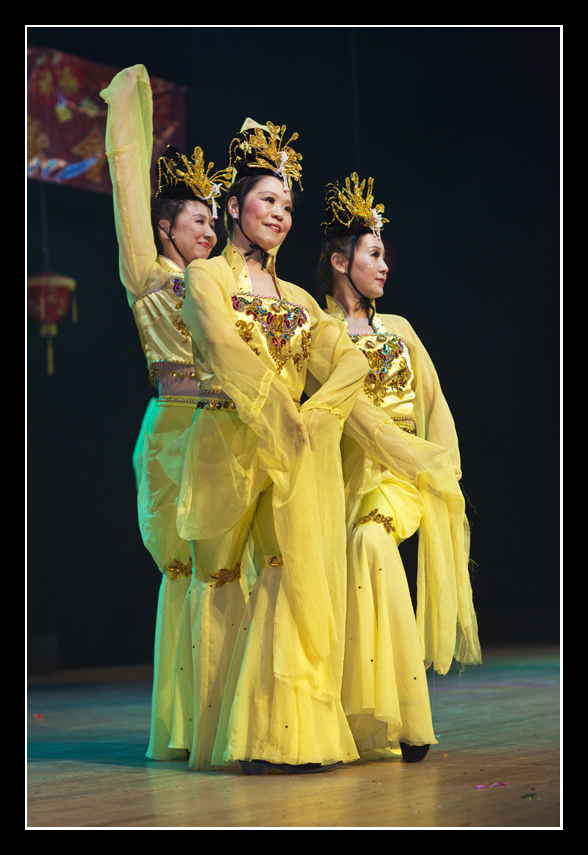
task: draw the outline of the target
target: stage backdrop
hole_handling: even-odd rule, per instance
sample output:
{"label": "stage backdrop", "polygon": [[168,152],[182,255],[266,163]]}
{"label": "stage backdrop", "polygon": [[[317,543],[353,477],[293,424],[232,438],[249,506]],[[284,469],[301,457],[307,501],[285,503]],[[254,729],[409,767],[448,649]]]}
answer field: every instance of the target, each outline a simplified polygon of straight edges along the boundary
{"label": "stage backdrop", "polygon": [[[51,49],[28,46],[27,125],[27,172],[29,177],[92,191],[111,194],[112,188],[105,151],[106,105],[99,95],[120,69]],[[149,77],[153,93],[153,164],[160,157],[171,139],[183,152],[185,148],[185,87],[157,77]]]}

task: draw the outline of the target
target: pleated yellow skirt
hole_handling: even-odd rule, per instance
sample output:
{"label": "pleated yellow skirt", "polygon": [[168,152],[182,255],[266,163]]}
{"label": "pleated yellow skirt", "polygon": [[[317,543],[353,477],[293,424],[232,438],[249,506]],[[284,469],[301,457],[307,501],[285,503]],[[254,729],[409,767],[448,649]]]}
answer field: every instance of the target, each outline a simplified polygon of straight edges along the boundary
{"label": "pleated yellow skirt", "polygon": [[343,703],[359,754],[364,757],[400,754],[399,741],[412,745],[435,744],[427,681],[419,635],[405,571],[397,545],[417,530],[423,509],[418,491],[410,485],[390,478],[362,498],[348,541],[348,582],[346,639],[343,684]]}

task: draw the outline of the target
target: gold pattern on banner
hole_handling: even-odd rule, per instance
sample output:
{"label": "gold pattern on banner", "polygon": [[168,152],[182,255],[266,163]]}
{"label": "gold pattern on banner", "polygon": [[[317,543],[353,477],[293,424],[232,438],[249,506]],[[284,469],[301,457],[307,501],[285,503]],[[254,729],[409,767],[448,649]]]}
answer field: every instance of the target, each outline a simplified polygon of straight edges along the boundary
{"label": "gold pattern on banner", "polygon": [[105,153],[105,139],[95,127],[82,141],[71,149],[72,153],[80,156],[83,161],[92,157],[97,157],[96,163],[84,172],[85,178],[99,185],[102,180],[102,173],[107,161]]}

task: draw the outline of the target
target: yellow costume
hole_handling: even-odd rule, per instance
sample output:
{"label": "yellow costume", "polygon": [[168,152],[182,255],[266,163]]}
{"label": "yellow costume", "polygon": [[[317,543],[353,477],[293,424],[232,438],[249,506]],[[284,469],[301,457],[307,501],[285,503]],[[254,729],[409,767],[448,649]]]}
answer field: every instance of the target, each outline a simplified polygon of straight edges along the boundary
{"label": "yellow costume", "polygon": [[188,428],[194,415],[199,389],[193,373],[191,340],[180,319],[184,291],[183,270],[171,260],[157,253],[151,222],[150,206],[151,194],[150,174],[153,137],[152,120],[152,95],[148,73],[143,65],[136,65],[117,74],[101,95],[108,104],[106,147],[113,187],[116,231],[120,250],[120,275],[136,321],[151,380],[159,389],[159,397],[150,400],[136,444],[133,460],[137,484],[139,525],[144,543],[163,575],[157,610],[153,704],[150,741],[147,757],[165,760],[186,754],[168,749],[171,726],[174,664],[180,615],[191,575],[190,545],[179,537],[176,527],[176,508],[177,486],[165,476],[156,456]]}
{"label": "yellow costume", "polygon": [[[399,753],[399,741],[412,745],[435,744],[425,670],[431,663],[440,674],[446,673],[454,657],[465,664],[481,662],[477,628],[468,571],[469,531],[459,480],[461,476],[459,452],[454,423],[430,358],[408,321],[396,315],[372,316],[373,334],[350,336],[365,357],[370,368],[362,392],[346,424],[341,445],[347,504],[348,567],[348,597],[343,702],[361,757]],[[418,603],[416,621],[398,545],[419,529]],[[327,295],[328,313],[346,323],[345,311],[337,301]]]}
{"label": "yellow costume", "polygon": [[[190,749],[190,767],[199,769],[236,764],[241,759],[294,764],[348,762],[358,757],[341,702],[346,600],[344,497],[339,444],[344,421],[351,411],[366,374],[366,361],[348,338],[344,326],[329,318],[305,291],[276,277],[273,255],[267,262],[281,298],[253,295],[245,259],[229,241],[222,257],[192,263],[186,270],[186,293],[182,315],[194,341],[194,366],[203,394],[181,455],[176,447],[161,455],[171,473],[181,483],[178,505],[178,530],[183,539],[192,541],[194,576],[185,604],[178,644],[173,728],[170,747]],[[251,530],[261,570],[246,603],[238,584],[241,556]],[[301,408],[299,402],[309,373],[321,387]],[[312,448],[296,428],[300,418],[314,439]]]}

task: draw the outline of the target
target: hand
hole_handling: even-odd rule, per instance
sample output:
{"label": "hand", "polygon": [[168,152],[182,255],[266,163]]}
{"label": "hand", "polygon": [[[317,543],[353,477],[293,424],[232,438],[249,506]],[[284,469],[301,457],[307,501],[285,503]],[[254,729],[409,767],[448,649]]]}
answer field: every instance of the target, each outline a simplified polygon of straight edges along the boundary
{"label": "hand", "polygon": [[317,409],[310,409],[302,412],[302,420],[307,430],[311,451],[316,451],[320,445],[321,438],[325,438],[325,434],[327,429],[326,417],[333,417],[329,410],[321,408]]}
{"label": "hand", "polygon": [[286,438],[285,443],[291,443],[291,451],[288,456],[297,456],[301,454],[305,447],[309,445],[309,438],[306,426],[299,413],[291,400],[285,399],[280,408],[277,435]]}
{"label": "hand", "polygon": [[135,95],[139,82],[142,79],[144,66],[140,65],[136,65],[122,70],[115,79],[118,81],[118,97],[119,103],[130,101]]}

